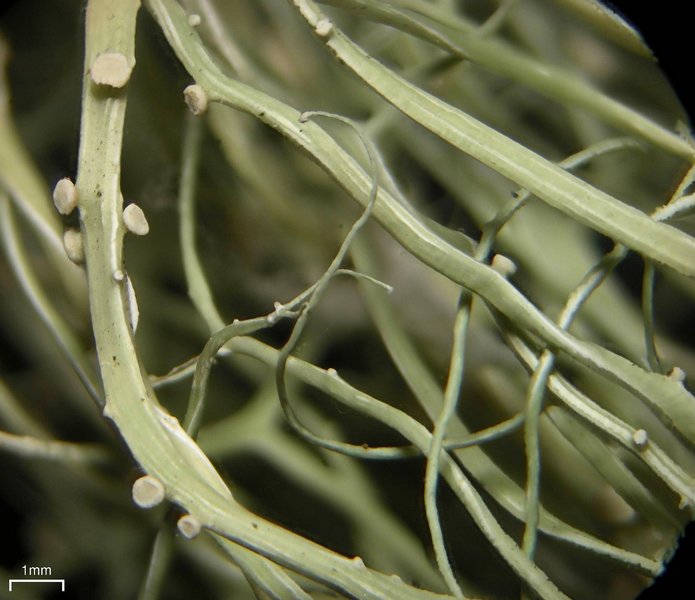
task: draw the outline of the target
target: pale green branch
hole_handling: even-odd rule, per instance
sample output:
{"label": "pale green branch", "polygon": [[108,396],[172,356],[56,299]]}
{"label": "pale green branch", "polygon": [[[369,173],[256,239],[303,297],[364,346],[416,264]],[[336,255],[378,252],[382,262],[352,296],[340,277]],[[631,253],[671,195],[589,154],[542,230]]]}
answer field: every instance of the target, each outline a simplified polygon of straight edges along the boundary
{"label": "pale green branch", "polygon": [[[678,383],[658,374],[646,372],[629,361],[595,344],[582,341],[560,329],[534,307],[519,291],[492,269],[470,258],[435,235],[385,190],[380,188],[372,215],[403,247],[447,277],[478,294],[504,314],[519,327],[543,338],[547,343],[620,384],[653,407],[688,440],[695,445],[695,405],[690,394]],[[313,122],[299,123],[299,112],[259,91],[224,76],[206,53],[196,33],[190,28],[182,11],[166,0],[148,0],[148,4],[180,59],[191,74],[206,91],[210,99],[220,101],[257,117],[280,132],[306,151],[357,200],[364,205],[368,204],[372,178],[321,128]],[[552,171],[562,173],[561,178],[572,177],[559,167],[552,165]],[[674,228],[656,223],[643,216],[650,226],[666,227],[668,232]],[[543,173],[539,172],[537,181],[543,181]],[[586,198],[580,192],[578,198]],[[686,262],[692,267],[689,257]]]}
{"label": "pale green branch", "polygon": [[453,572],[446,548],[437,505],[437,488],[440,470],[441,453],[448,425],[457,409],[462,388],[465,359],[465,348],[471,311],[472,296],[463,290],[460,295],[453,331],[453,341],[448,376],[444,394],[444,402],[435,422],[429,449],[428,450],[423,493],[427,520],[439,568],[453,595],[458,598],[465,598]]}
{"label": "pale green branch", "polygon": [[181,241],[183,263],[188,289],[189,296],[205,321],[210,331],[216,331],[222,329],[224,322],[217,309],[201,263],[197,254],[195,232],[196,228],[195,207],[195,198],[198,166],[203,125],[201,119],[191,114],[187,114],[184,129],[178,204],[179,208],[179,234]]}
{"label": "pale green branch", "polygon": [[[162,483],[168,499],[184,508],[205,527],[273,561],[310,577],[346,594],[363,598],[379,598],[385,593],[394,592],[404,599],[434,598],[438,596],[394,581],[387,577],[355,564],[341,556],[246,511],[234,501],[228,489],[205,455],[184,431],[176,419],[160,408],[135,349],[122,282],[114,274],[124,269],[122,251],[124,231],[120,190],[121,146],[127,94],[117,89],[97,89],[90,77],[90,69],[97,56],[106,51],[122,53],[127,65],[134,65],[133,54],[135,19],[140,3],[136,0],[89,0],[86,16],[86,43],[80,152],[77,184],[88,277],[93,326],[106,397],[105,415],[114,421],[133,455],[144,471]],[[275,578],[283,576],[276,567],[268,565]]]}
{"label": "pale green branch", "polygon": [[102,464],[108,461],[109,455],[105,448],[92,444],[85,444],[37,438],[32,436],[18,435],[0,430],[0,449],[26,458],[39,459],[69,463]]}
{"label": "pale green branch", "polygon": [[0,191],[0,229],[4,249],[11,267],[25,294],[71,366],[94,401],[99,406],[103,405],[103,399],[94,379],[93,368],[85,356],[85,352],[75,335],[64,319],[58,312],[44,290],[27,257],[13,213],[12,208],[6,196]]}
{"label": "pale green branch", "polygon": [[[333,25],[331,34],[322,38],[327,48],[343,63],[366,83],[402,112],[449,143],[531,192],[545,202],[591,228],[658,262],[689,276],[695,276],[695,266],[690,258],[695,252],[695,239],[672,227],[652,221],[645,214],[579,179],[522,145],[411,83],[376,61]],[[327,19],[310,0],[294,0],[297,9],[314,30],[320,21]],[[688,156],[692,159],[692,149],[688,147]]]}

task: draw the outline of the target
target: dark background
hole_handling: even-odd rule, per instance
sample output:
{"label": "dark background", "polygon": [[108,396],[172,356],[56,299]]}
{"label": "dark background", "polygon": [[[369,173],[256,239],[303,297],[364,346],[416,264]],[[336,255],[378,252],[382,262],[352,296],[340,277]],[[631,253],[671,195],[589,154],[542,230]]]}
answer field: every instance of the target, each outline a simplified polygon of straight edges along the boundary
{"label": "dark background", "polygon": [[[610,5],[629,22],[638,29],[658,60],[661,67],[668,78],[690,118],[691,124],[695,121],[695,85],[693,85],[693,70],[687,63],[694,56],[693,37],[692,3],[679,0],[662,0],[658,2],[639,2],[635,0],[613,0],[605,4]],[[687,528],[676,553],[662,576],[639,596],[639,600],[683,600],[694,597],[691,585],[693,568],[695,567],[695,523],[691,523]]]}
{"label": "dark background", "polygon": [[634,0],[613,0],[604,3],[614,8],[616,12],[640,31],[647,44],[651,49],[689,114],[692,122],[695,111],[695,90],[692,65],[688,65],[688,59],[693,57],[693,34],[692,3],[679,0],[667,0],[645,2]]}
{"label": "dark background", "polygon": [[[694,71],[687,61],[695,55],[693,28],[693,21],[689,18],[691,11],[687,10],[693,3],[680,0],[662,0],[658,2],[639,2],[635,0],[612,0],[609,4],[640,31],[648,45],[652,50],[690,117],[691,121],[695,120],[695,87],[692,82]],[[654,584],[639,596],[639,600],[675,600],[693,598],[693,591],[687,591],[692,578],[692,571],[695,566],[695,523],[687,528],[678,550],[665,572]],[[12,537],[4,533],[4,540],[0,540],[0,555],[4,552],[18,552],[17,545],[8,546],[3,543]],[[0,15],[12,5],[18,3],[0,0]],[[0,564],[4,562],[1,555]],[[275,0],[282,3],[286,0]]]}

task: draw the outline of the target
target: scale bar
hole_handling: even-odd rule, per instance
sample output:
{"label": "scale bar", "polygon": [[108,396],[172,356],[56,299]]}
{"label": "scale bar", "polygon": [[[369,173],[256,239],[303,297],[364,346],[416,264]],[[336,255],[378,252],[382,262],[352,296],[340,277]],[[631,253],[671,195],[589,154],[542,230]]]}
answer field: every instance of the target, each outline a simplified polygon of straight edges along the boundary
{"label": "scale bar", "polygon": [[61,591],[65,592],[65,579],[9,579],[9,592],[13,591],[13,583],[61,583]]}

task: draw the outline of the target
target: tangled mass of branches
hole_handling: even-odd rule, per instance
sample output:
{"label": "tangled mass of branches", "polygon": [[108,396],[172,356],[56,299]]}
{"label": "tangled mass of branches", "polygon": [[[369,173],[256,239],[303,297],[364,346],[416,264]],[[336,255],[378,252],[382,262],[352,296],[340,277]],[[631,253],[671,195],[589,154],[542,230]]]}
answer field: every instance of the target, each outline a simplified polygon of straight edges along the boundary
{"label": "tangled mass of branches", "polygon": [[[33,0],[16,4],[2,19],[0,102],[0,331],[2,338],[0,393],[0,506],[8,521],[0,572],[6,580],[29,574],[60,578],[74,598],[457,598],[630,599],[662,571],[695,507],[695,402],[685,376],[695,371],[695,352],[685,333],[693,314],[695,263],[695,148],[681,108],[638,35],[598,4],[573,0],[180,0],[96,0],[53,3]],[[39,598],[39,587],[24,584],[12,592],[18,598]]]}

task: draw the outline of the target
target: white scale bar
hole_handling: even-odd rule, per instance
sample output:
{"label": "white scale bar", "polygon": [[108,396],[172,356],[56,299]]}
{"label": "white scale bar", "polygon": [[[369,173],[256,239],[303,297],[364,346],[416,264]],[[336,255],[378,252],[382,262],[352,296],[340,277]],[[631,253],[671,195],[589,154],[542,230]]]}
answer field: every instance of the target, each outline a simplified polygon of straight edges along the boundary
{"label": "white scale bar", "polygon": [[9,579],[9,591],[11,592],[13,589],[13,583],[61,583],[61,591],[65,592],[65,579]]}

